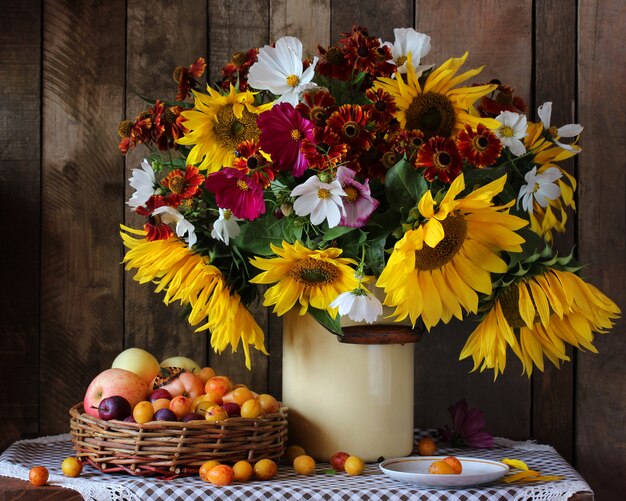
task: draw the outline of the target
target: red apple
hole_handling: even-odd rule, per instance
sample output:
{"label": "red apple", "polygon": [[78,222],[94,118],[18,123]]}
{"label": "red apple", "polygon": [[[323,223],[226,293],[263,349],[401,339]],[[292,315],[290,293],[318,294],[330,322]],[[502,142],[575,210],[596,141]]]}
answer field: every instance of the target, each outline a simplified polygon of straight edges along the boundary
{"label": "red apple", "polygon": [[345,463],[347,459],[350,455],[345,452],[336,452],[330,459],[330,463],[332,468],[333,468],[337,471],[345,471]]}
{"label": "red apple", "polygon": [[150,393],[147,385],[138,375],[128,370],[117,368],[112,368],[104,371],[97,375],[92,381],[86,391],[83,403],[84,411],[88,414],[98,418],[98,407],[102,399],[117,395],[126,399],[130,404],[132,409],[139,402],[147,399],[148,394]]}

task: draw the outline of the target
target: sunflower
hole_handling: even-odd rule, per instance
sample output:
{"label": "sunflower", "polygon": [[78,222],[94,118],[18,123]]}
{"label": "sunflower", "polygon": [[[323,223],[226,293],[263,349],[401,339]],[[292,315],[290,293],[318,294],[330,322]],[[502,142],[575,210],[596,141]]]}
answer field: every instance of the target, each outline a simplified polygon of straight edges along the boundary
{"label": "sunflower", "polygon": [[574,193],[576,189],[576,179],[565,170],[555,163],[575,156],[581,149],[576,145],[572,145],[572,150],[564,149],[550,141],[546,137],[544,128],[541,123],[529,123],[524,141],[527,150],[532,152],[535,156],[533,161],[538,165],[537,174],[542,174],[552,167],[557,168],[563,175],[557,182],[561,193],[560,197],[550,200],[546,208],[534,203],[533,212],[530,216],[531,229],[538,234],[548,242],[553,240],[552,231],[564,232],[567,219],[567,208],[575,209]]}
{"label": "sunflower", "polygon": [[[183,305],[190,305],[191,309],[188,319],[189,323],[194,326],[206,319],[206,324],[200,326],[196,331],[211,330],[211,347],[218,353],[230,345],[233,352],[237,350],[239,343],[243,345],[246,367],[250,369],[251,365],[249,349],[250,344],[263,353],[267,354],[264,344],[264,334],[250,313],[241,302],[240,295],[230,292],[221,271],[210,264],[208,258],[190,251],[185,243],[174,237],[164,240],[147,241],[144,231],[121,226],[124,231],[121,235],[125,246],[129,249],[124,258],[126,269],[137,269],[134,279],[141,283],[152,282],[156,284],[156,292],[165,291],[164,301],[167,305],[174,301],[179,301]],[[127,233],[137,234],[140,238],[135,238]]]}
{"label": "sunflower", "polygon": [[267,289],[263,306],[274,306],[274,312],[280,316],[290,310],[298,301],[301,305],[300,314],[305,314],[309,306],[326,311],[335,319],[338,308],[329,306],[341,293],[358,288],[358,281],[355,277],[355,271],[350,265],[356,265],[355,260],[339,257],[343,250],[336,248],[330,248],[323,250],[310,250],[297,241],[293,245],[283,241],[281,247],[269,244],[277,258],[254,258],[250,261],[254,266],[264,271],[249,281],[258,284],[277,284]]}
{"label": "sunflower", "polygon": [[432,194],[428,190],[418,204],[418,210],[427,221],[416,228],[406,232],[402,239],[397,242],[385,268],[378,279],[377,286],[384,288],[386,295],[384,304],[396,308],[393,314],[398,322],[409,316],[414,326],[420,315],[428,329],[440,322],[448,323],[452,316],[462,320],[462,308],[469,312],[477,313],[479,293],[490,294],[492,290],[491,273],[505,273],[508,266],[499,255],[500,251],[521,252],[524,239],[514,231],[526,226],[527,221],[507,213],[511,203],[504,206],[493,206],[492,198],[503,190],[506,182],[506,175],[472,192],[464,198],[455,199],[465,188],[462,173],[453,182],[436,210]]}
{"label": "sunflower", "polygon": [[178,144],[193,146],[186,160],[190,164],[199,164],[198,169],[214,172],[225,166],[230,166],[234,157],[237,147],[242,141],[258,139],[260,132],[256,123],[257,115],[266,110],[271,108],[272,103],[259,106],[254,105],[254,93],[248,91],[244,92],[237,92],[231,84],[229,94],[223,95],[207,86],[208,95],[193,91],[195,99],[193,110],[186,111],[180,114],[187,120],[183,123],[188,130],[183,137],[177,140]]}
{"label": "sunflower", "polygon": [[379,78],[374,84],[374,88],[382,88],[394,97],[398,110],[397,117],[402,127],[411,130],[421,130],[427,138],[435,136],[452,137],[468,123],[474,130],[480,122],[487,127],[495,130],[500,124],[492,118],[480,118],[473,106],[474,102],[497,88],[496,84],[454,88],[459,84],[480,73],[482,68],[474,69],[455,76],[467,58],[468,52],[462,58],[451,58],[429,74],[422,86],[419,81],[411,62],[407,61],[409,69],[406,83],[400,74],[396,73],[395,78]]}
{"label": "sunflower", "polygon": [[469,337],[460,355],[460,360],[472,356],[475,370],[493,369],[495,377],[505,369],[507,345],[522,362],[524,372],[530,377],[534,365],[543,372],[545,355],[557,368],[562,361],[569,361],[566,351],[566,344],[597,353],[593,341],[594,333],[603,333],[612,327],[620,312],[617,305],[591,284],[585,282],[572,272],[548,267],[541,273],[531,277],[524,277],[500,288],[493,296],[488,312],[480,324]]}

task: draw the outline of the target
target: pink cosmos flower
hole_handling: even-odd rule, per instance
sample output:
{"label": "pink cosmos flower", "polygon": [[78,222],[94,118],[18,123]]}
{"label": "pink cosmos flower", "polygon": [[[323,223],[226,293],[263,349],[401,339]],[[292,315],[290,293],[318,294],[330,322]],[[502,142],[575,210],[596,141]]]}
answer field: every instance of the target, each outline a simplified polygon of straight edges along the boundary
{"label": "pink cosmos flower", "polygon": [[347,196],[343,199],[345,212],[340,221],[340,225],[351,227],[362,227],[367,221],[371,214],[375,211],[379,204],[377,200],[371,197],[371,193],[367,178],[363,184],[354,179],[356,174],[352,169],[344,166],[340,166],[337,171],[337,178]]}
{"label": "pink cosmos flower", "polygon": [[464,446],[478,448],[490,448],[494,446],[494,439],[489,433],[483,430],[485,424],[484,417],[481,411],[476,408],[468,409],[468,404],[464,398],[448,408],[452,417],[453,425],[452,429],[447,425],[439,429],[440,436],[445,440],[450,442],[454,446]]}
{"label": "pink cosmos flower", "polygon": [[264,201],[263,190],[255,179],[246,175],[244,172],[234,168],[225,168],[217,172],[210,174],[206,179],[205,184],[205,188],[215,194],[217,205],[220,207],[228,207],[234,216],[243,219],[253,220],[264,214],[266,209]]}
{"label": "pink cosmos flower", "polygon": [[281,103],[274,106],[271,110],[261,113],[257,120],[257,124],[261,131],[259,141],[262,150],[270,154],[278,169],[291,172],[294,177],[299,177],[306,171],[308,164],[300,149],[303,139],[312,140],[313,136],[314,124],[305,118],[289,103]]}

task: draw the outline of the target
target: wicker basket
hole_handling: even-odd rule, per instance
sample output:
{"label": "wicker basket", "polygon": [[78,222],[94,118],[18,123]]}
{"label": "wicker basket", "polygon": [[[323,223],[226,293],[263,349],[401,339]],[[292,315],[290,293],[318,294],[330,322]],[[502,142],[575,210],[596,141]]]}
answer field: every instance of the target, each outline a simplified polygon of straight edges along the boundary
{"label": "wicker basket", "polygon": [[70,426],[73,444],[78,457],[104,472],[123,472],[143,476],[158,476],[169,479],[198,473],[199,468],[205,461],[216,459],[222,462],[233,463],[240,460],[246,460],[252,463],[267,458],[276,460],[282,456],[287,436],[287,408],[283,407],[276,413],[254,419],[232,418],[216,423],[197,421],[185,422],[150,422],[143,425],[115,420],[105,421],[84,413],[81,403],[70,408]]}

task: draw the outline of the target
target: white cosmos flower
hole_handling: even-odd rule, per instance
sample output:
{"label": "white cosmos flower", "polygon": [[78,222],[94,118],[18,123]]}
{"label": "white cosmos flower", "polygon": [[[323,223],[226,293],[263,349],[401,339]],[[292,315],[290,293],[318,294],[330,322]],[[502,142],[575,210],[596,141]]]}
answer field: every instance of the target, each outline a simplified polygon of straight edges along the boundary
{"label": "white cosmos flower", "polygon": [[195,227],[188,221],[184,217],[179,211],[169,206],[162,206],[155,209],[152,214],[155,215],[159,215],[162,221],[166,224],[176,223],[175,230],[177,235],[181,238],[187,233],[187,241],[190,249],[196,242],[197,238],[195,231]]}
{"label": "white cosmos flower", "polygon": [[249,69],[248,82],[251,87],[260,90],[268,90],[279,97],[276,102],[288,102],[295,107],[298,103],[299,96],[302,91],[315,85],[311,81],[314,76],[314,70],[319,57],[314,58],[310,66],[303,72],[302,54],[303,50],[302,42],[294,37],[286,36],[277,40],[274,48],[267,45],[259,49],[257,60]]}
{"label": "white cosmos flower", "polygon": [[387,61],[397,66],[397,71],[402,74],[408,73],[408,58],[410,53],[411,59],[411,63],[418,77],[421,73],[433,65],[420,65],[421,58],[427,55],[431,49],[431,37],[418,32],[412,28],[394,28],[395,40],[393,44],[385,41],[382,45],[390,47],[392,55],[392,60]]}
{"label": "white cosmos flower", "polygon": [[[554,131],[551,130],[550,119],[551,121],[552,102],[546,102],[538,108],[538,115],[546,131],[551,132],[553,136],[570,138],[577,137],[582,131],[584,127],[579,124],[568,124],[558,128],[554,128]],[[580,151],[580,147],[573,145],[561,143],[555,137],[554,141],[557,145],[566,150],[578,152]]]}
{"label": "white cosmos flower", "polygon": [[298,197],[293,204],[293,209],[298,216],[305,216],[310,214],[310,219],[312,224],[319,225],[326,219],[330,228],[338,225],[341,218],[345,211],[341,197],[347,196],[338,180],[335,180],[330,183],[324,183],[316,176],[312,176],[304,183],[296,187],[291,193],[291,197]]}
{"label": "white cosmos flower", "polygon": [[527,184],[521,187],[518,196],[518,207],[521,200],[522,208],[531,215],[533,212],[533,202],[535,201],[543,208],[547,207],[549,200],[553,200],[557,198],[562,194],[559,185],[554,182],[563,176],[561,172],[557,167],[550,167],[538,175],[536,165],[533,169],[526,173],[525,178]]}
{"label": "white cosmos flower", "polygon": [[344,316],[347,315],[353,322],[363,322],[372,323],[381,315],[383,310],[381,302],[367,290],[362,288],[358,288],[351,291],[340,294],[330,305],[330,307],[337,307],[340,315]]}
{"label": "white cosmos flower", "polygon": [[501,142],[503,146],[508,147],[511,152],[516,156],[520,156],[527,152],[522,140],[526,136],[527,128],[527,119],[525,115],[520,114],[508,111],[504,111],[495,118],[501,125],[494,132]]}
{"label": "white cosmos flower", "polygon": [[240,232],[240,228],[236,221],[241,221],[242,219],[235,217],[229,209],[218,208],[219,212],[219,218],[214,222],[212,231],[211,232],[211,237],[220,240],[228,246],[230,238],[236,238]]}
{"label": "white cosmos flower", "polygon": [[136,190],[128,201],[127,204],[134,209],[145,204],[152,195],[154,195],[155,191],[156,180],[154,172],[148,161],[144,159],[141,165],[142,169],[132,169],[129,181],[130,186]]}

